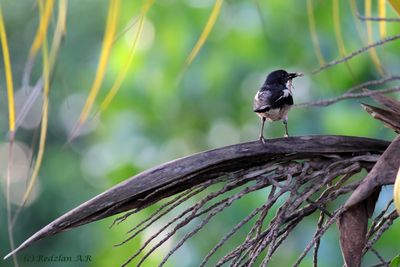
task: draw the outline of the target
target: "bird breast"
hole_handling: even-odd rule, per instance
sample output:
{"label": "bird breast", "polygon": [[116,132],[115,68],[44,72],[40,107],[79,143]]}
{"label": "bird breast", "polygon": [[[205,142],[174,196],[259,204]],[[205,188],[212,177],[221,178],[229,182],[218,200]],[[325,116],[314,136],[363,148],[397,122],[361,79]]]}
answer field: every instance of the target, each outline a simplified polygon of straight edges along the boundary
{"label": "bird breast", "polygon": [[283,92],[283,96],[281,97],[286,98],[290,95],[291,95],[291,93],[289,89],[284,89]]}

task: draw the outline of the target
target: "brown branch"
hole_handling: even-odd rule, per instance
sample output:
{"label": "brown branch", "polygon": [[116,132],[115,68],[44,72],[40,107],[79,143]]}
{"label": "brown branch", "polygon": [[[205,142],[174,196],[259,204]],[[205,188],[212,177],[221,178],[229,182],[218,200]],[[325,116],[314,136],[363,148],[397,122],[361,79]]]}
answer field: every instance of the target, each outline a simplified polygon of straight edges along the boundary
{"label": "brown branch", "polygon": [[322,236],[327,230],[336,220],[343,212],[343,209],[339,209],[337,210],[336,210],[333,216],[329,219],[326,222],[318,231],[313,238],[308,244],[302,253],[293,265],[293,267],[298,267],[301,262],[311,248]]}
{"label": "brown branch", "polygon": [[363,103],[361,105],[365,111],[367,111],[373,118],[383,122],[385,126],[389,128],[394,130],[396,133],[400,133],[400,112],[398,113],[388,110],[377,107]]}
{"label": "brown branch", "polygon": [[365,201],[346,210],[339,218],[338,221],[338,226],[340,233],[340,244],[343,256],[345,262],[345,266],[359,267],[361,264],[363,253],[363,249],[365,245],[366,241],[366,235],[368,228],[368,213],[365,207],[366,204]]}
{"label": "brown branch", "polygon": [[355,190],[346,202],[344,206],[345,208],[349,208],[354,205],[356,205],[361,202],[365,199],[369,197],[376,189],[383,185],[392,184],[394,183],[398,169],[400,165],[400,134],[390,145],[387,149],[382,155],[377,162],[373,168],[362,182],[359,187]]}
{"label": "brown branch", "polygon": [[[287,180],[285,185],[277,185],[281,192],[291,192],[291,194],[279,208],[275,217],[269,222],[269,226],[263,231],[253,231],[258,228],[258,222],[254,224],[245,241],[239,246],[219,260],[216,266],[220,266],[231,260],[231,266],[246,266],[251,265],[255,262],[262,251],[269,247],[266,256],[261,264],[263,266],[267,265],[272,255],[290,233],[304,217],[309,215],[329,201],[348,191],[344,190],[334,195],[324,190],[322,194],[326,197],[320,196],[318,206],[314,202],[310,204],[307,212],[299,205],[308,201],[310,194],[318,194],[321,188],[327,185],[338,175],[346,173],[345,178],[349,173],[353,173],[360,170],[360,164],[357,160],[362,161],[362,156],[356,157],[345,160],[329,161],[319,161],[320,165],[305,163],[303,167],[297,170],[298,174],[294,174],[296,177]],[[307,166],[315,166],[316,169],[312,169],[304,172]],[[260,216],[260,225],[263,221],[262,215]],[[302,192],[297,192],[298,188],[302,188]],[[307,187],[301,186],[307,184],[311,185]],[[255,237],[251,235],[256,232]],[[350,189],[354,189],[353,185]],[[297,213],[297,216],[292,215]],[[372,159],[364,158],[368,160]]]}
{"label": "brown branch", "polygon": [[283,191],[278,192],[280,193],[275,194],[275,187],[272,187],[271,191],[269,195],[267,203],[260,207],[255,209],[252,213],[247,216],[234,227],[229,233],[224,236],[221,240],[205,257],[199,267],[203,267],[214,253],[233,235],[249,221],[255,216],[262,211],[260,218],[265,218],[265,216],[267,212],[283,193]]}
{"label": "brown branch", "polygon": [[[135,254],[126,261],[123,266],[129,263],[141,253],[150,243],[153,240],[158,236],[166,229],[174,223],[181,220],[172,230],[165,235],[163,239],[150,249],[140,261],[138,264],[139,265],[155,250],[159,247],[170,238],[179,230],[185,226],[189,223],[195,218],[212,210],[219,205],[224,203],[224,200],[220,201],[208,208],[202,211],[198,212],[203,206],[213,199],[224,193],[234,189],[235,188],[232,184],[238,185],[242,185],[245,178],[240,179],[236,179],[231,183],[229,183],[219,190],[215,192],[210,193],[200,201],[189,208],[183,211],[180,215],[175,217],[162,227],[153,235],[137,250]],[[118,245],[125,243],[133,238],[137,235],[133,234],[121,243]],[[186,217],[185,217],[190,211],[190,214]]]}
{"label": "brown branch", "polygon": [[[362,107],[374,118],[383,122],[385,126],[386,126],[392,129],[397,133],[400,133],[400,102],[386,96],[379,94],[371,96],[373,99],[387,108],[388,109],[381,108],[366,104],[362,104]],[[369,92],[368,90],[364,89],[364,92]]]}
{"label": "brown branch", "polygon": [[[318,252],[320,245],[320,239],[318,239],[315,244],[314,246],[313,255],[313,267],[317,267],[318,265]],[[319,232],[320,232],[322,227],[325,220],[324,214],[326,213],[321,212],[317,223],[317,228],[315,233],[314,236]]]}
{"label": "brown branch", "polygon": [[400,22],[400,18],[393,18],[377,17],[366,17],[359,14],[357,14],[357,16],[360,20],[367,21],[373,21],[380,22],[378,21],[395,22]]}
{"label": "brown branch", "polygon": [[[190,192],[191,193],[186,195],[181,199],[180,199],[172,205],[166,210],[162,212],[160,212],[160,208],[150,216],[144,220],[142,221],[133,228],[128,231],[127,233],[131,233],[135,231],[129,238],[120,243],[115,245],[115,246],[119,246],[134,238],[135,237],[146,229],[153,223],[169,212],[176,207],[181,204],[188,199],[197,194],[206,188],[206,186],[205,186]],[[129,216],[133,213],[129,212],[128,215]],[[160,207],[162,209],[164,205]],[[141,226],[143,226],[139,229],[137,229]]]}
{"label": "brown branch", "polygon": [[369,81],[359,84],[356,85],[347,90],[346,93],[351,93],[358,90],[362,89],[366,89],[370,87],[380,85],[396,80],[400,80],[400,76],[398,75],[390,75],[388,76],[387,76],[377,80],[373,80]]}
{"label": "brown branch", "polygon": [[389,266],[389,264],[387,264],[387,263],[377,250],[376,250],[372,248],[371,249],[370,248],[371,252],[375,254],[377,258],[382,262],[380,263],[384,265],[382,266]]}
{"label": "brown branch", "polygon": [[377,47],[389,42],[394,41],[400,38],[400,34],[396,35],[394,35],[383,39],[376,42],[363,47],[353,52],[348,55],[337,60],[332,61],[322,66],[318,69],[311,73],[316,74],[326,69],[341,63],[345,62],[358,55],[371,49],[372,48]]}
{"label": "brown branch", "polygon": [[380,94],[378,94],[371,97],[377,102],[383,105],[389,109],[391,111],[400,114],[400,101],[397,101],[393,99]]}
{"label": "brown branch", "polygon": [[346,93],[337,97],[332,98],[328,99],[320,100],[312,102],[302,103],[295,105],[295,107],[300,107],[321,106],[328,106],[333,104],[342,100],[359,98],[363,98],[380,94],[384,94],[389,93],[400,91],[400,87],[394,87],[392,88],[383,89],[377,90],[370,90],[366,92],[358,93]]}
{"label": "brown branch", "polygon": [[394,210],[387,215],[383,217],[382,218],[377,226],[378,229],[373,237],[371,237],[369,241],[365,246],[363,252],[364,253],[365,253],[372,248],[373,245],[392,224],[394,220],[398,218],[399,216],[396,210]]}
{"label": "brown branch", "polygon": [[387,203],[385,208],[374,218],[370,226],[370,228],[366,236],[367,236],[367,239],[370,239],[375,233],[377,229],[376,226],[381,223],[380,222],[381,218],[385,215],[393,203],[394,202],[393,199]]}

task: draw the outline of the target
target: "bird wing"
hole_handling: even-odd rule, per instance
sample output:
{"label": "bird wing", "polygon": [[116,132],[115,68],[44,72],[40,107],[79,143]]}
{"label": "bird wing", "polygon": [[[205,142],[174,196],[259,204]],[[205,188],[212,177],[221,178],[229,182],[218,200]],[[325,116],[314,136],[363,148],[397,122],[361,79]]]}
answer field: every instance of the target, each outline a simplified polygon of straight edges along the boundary
{"label": "bird wing", "polygon": [[278,88],[274,87],[275,88],[269,87],[264,87],[259,91],[257,93],[254,99],[253,106],[253,112],[265,112],[272,108],[272,109],[276,108],[280,108],[286,105],[293,105],[293,99],[290,90],[284,86]]}
{"label": "bird wing", "polygon": [[268,111],[271,107],[271,101],[270,103],[271,97],[271,91],[267,90],[263,91],[258,91],[256,95],[255,96],[253,104],[253,111],[256,112],[264,112]]}

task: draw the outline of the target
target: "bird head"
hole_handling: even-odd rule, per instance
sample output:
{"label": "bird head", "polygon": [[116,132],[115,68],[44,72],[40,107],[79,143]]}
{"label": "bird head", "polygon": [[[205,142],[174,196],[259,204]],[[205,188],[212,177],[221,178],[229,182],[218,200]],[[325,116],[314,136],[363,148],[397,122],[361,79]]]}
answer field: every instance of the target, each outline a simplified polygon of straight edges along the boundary
{"label": "bird head", "polygon": [[265,82],[267,84],[271,84],[269,85],[276,84],[281,84],[286,85],[288,81],[292,80],[294,78],[298,77],[303,76],[303,74],[299,72],[291,73],[286,72],[288,71],[282,70],[276,70],[268,74],[268,75]]}

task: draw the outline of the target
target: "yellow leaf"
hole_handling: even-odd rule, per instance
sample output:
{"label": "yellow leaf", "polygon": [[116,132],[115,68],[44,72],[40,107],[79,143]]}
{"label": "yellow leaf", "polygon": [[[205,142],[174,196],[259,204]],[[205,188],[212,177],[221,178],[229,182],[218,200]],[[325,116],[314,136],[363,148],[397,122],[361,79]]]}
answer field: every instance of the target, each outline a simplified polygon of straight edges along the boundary
{"label": "yellow leaf", "polygon": [[24,194],[22,202],[21,208],[25,206],[26,202],[30,195],[39,173],[44,153],[46,138],[47,134],[48,116],[49,97],[50,81],[50,71],[48,50],[47,43],[47,32],[45,32],[43,38],[42,46],[43,68],[43,74],[42,72],[43,80],[43,84],[44,100],[42,110],[42,117],[40,135],[38,152],[37,157],[28,186]]}
{"label": "yellow leaf", "polygon": [[[372,48],[369,50],[370,56],[377,70],[381,76],[385,76],[385,72],[384,71],[377,53],[375,48]],[[372,44],[373,42],[372,26],[372,22],[369,20],[366,21],[367,30],[368,44]],[[365,16],[367,17],[371,17],[371,0],[366,0],[364,1],[365,5]]]}
{"label": "yellow leaf", "polygon": [[398,171],[394,186],[394,203],[397,211],[400,215],[400,167]]}
{"label": "yellow leaf", "polygon": [[307,9],[308,19],[309,29],[312,41],[314,47],[314,51],[319,62],[320,66],[322,66],[326,64],[326,62],[323,56],[320,46],[316,29],[314,13],[313,9],[312,0],[307,0]]}
{"label": "yellow leaf", "polygon": [[56,59],[61,43],[62,39],[66,32],[66,22],[67,12],[68,0],[60,0],[59,2],[58,17],[56,26],[54,34],[51,48],[49,56],[49,70],[51,74],[53,68],[55,64]]}
{"label": "yellow leaf", "polygon": [[[386,0],[378,0],[378,7],[379,17],[382,18],[386,18]],[[383,20],[379,22],[379,26],[380,36],[382,39],[386,37],[386,21]]]}
{"label": "yellow leaf", "polygon": [[[34,40],[31,47],[29,55],[30,58],[34,57],[42,44],[47,32],[47,30],[52,12],[53,10],[54,0],[46,0],[43,13],[41,14],[39,26]],[[39,8],[43,8],[43,0],[38,0],[38,2]]]}
{"label": "yellow leaf", "polygon": [[389,0],[390,5],[394,8],[398,15],[400,15],[400,0]]}
{"label": "yellow leaf", "polygon": [[3,57],[5,73],[7,90],[8,99],[9,115],[9,130],[12,136],[15,130],[15,116],[14,93],[12,71],[10,60],[9,48],[8,47],[7,36],[4,23],[2,12],[2,8],[0,6],[0,36],[2,49],[3,53]]}
{"label": "yellow leaf", "polygon": [[[342,57],[346,56],[347,52],[345,48],[344,42],[341,30],[340,21],[340,17],[339,8],[340,8],[338,0],[333,0],[332,3],[333,20],[334,24],[334,28],[336,40],[338,47],[340,56]],[[349,62],[345,62],[347,69],[348,69],[351,76],[354,77],[353,73],[350,66]]]}
{"label": "yellow leaf", "polygon": [[204,29],[197,42],[186,60],[186,66],[190,65],[200,50],[206,40],[214,25],[217,19],[220,12],[223,1],[224,0],[216,0],[216,1],[212,10],[210,16]]}
{"label": "yellow leaf", "polygon": [[138,23],[138,28],[134,38],[132,46],[130,51],[129,56],[123,67],[120,71],[113,85],[109,91],[105,98],[101,104],[100,107],[102,111],[106,109],[109,105],[121,86],[128,72],[130,66],[132,62],[137,44],[142,33],[145,19],[147,13],[155,0],[147,0],[142,8],[140,16]]}
{"label": "yellow leaf", "polygon": [[[11,221],[11,211],[10,196],[11,190],[10,183],[11,185],[12,167],[12,162],[11,164],[15,127],[15,111],[14,96],[13,81],[11,63],[8,45],[7,36],[3,16],[2,8],[0,5],[0,38],[3,55],[3,59],[5,72],[6,83],[8,99],[9,115],[9,129],[10,133],[9,140],[9,145],[8,162],[6,178],[6,200],[7,216],[9,243],[11,249],[14,249],[14,242],[13,229]],[[18,266],[17,258],[13,255],[14,266]]]}
{"label": "yellow leaf", "polygon": [[334,24],[334,28],[336,40],[341,56],[343,56],[347,54],[345,47],[341,30],[340,21],[339,5],[339,1],[337,0],[333,0],[332,2],[333,18]]}
{"label": "yellow leaf", "polygon": [[109,9],[107,17],[106,27],[105,32],[103,39],[102,48],[96,74],[87,99],[84,106],[77,123],[72,130],[68,140],[70,141],[73,139],[79,131],[80,128],[86,121],[92,108],[101,86],[105,73],[113,42],[115,35],[118,17],[119,16],[120,0],[110,0]]}

